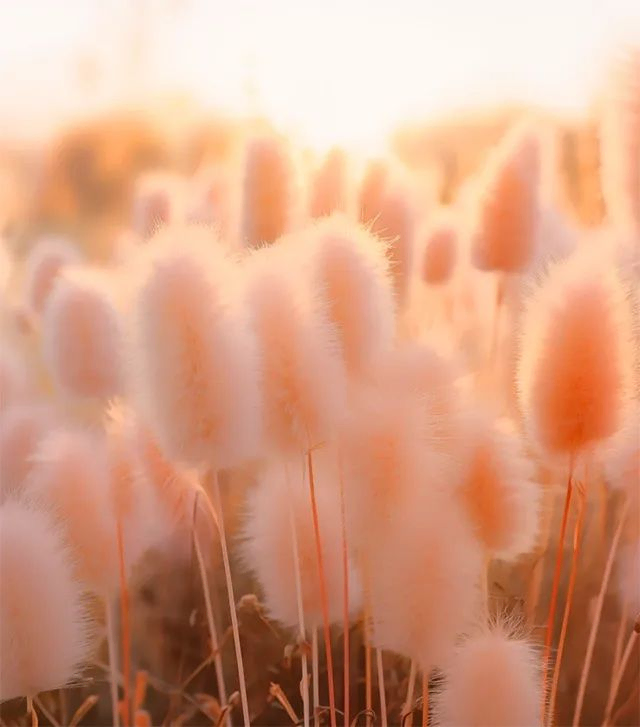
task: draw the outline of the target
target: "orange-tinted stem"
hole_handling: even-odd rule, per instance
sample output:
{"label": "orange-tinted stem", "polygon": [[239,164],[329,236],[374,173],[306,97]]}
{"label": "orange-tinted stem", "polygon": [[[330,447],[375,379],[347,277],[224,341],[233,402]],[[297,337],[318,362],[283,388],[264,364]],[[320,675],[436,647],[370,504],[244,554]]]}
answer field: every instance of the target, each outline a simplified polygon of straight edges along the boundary
{"label": "orange-tinted stem", "polygon": [[611,718],[617,695],[628,664],[633,649],[640,635],[640,614],[634,624],[633,629],[629,638],[613,681],[605,711],[605,716],[603,726],[611,725]]}
{"label": "orange-tinted stem", "polygon": [[136,710],[134,717],[134,727],[152,727],[152,723],[150,714],[145,710]]}
{"label": "orange-tinted stem", "polygon": [[405,702],[402,711],[402,724],[406,727],[411,727],[413,719],[413,708],[415,684],[417,668],[416,661],[412,659],[410,667],[410,671],[408,679],[407,693]]}
{"label": "orange-tinted stem", "polygon": [[62,724],[66,724],[68,721],[68,714],[67,701],[66,690],[62,687],[59,692],[60,717]]}
{"label": "orange-tinted stem", "polygon": [[372,670],[371,647],[368,627],[365,623],[365,698],[366,700],[365,705],[368,713],[372,713]]}
{"label": "orange-tinted stem", "polygon": [[387,708],[384,677],[384,672],[382,658],[382,651],[380,648],[376,648],[377,677],[378,683],[380,707],[380,718],[382,727],[388,727]]}
{"label": "orange-tinted stem", "polygon": [[555,618],[562,567],[562,559],[572,492],[573,460],[570,466],[570,470],[566,490],[564,508],[557,547],[556,561],[553,580],[549,610],[546,627],[544,650],[543,654],[542,697],[542,719],[544,723],[546,700],[548,689],[549,670]]}
{"label": "orange-tinted stem", "polygon": [[629,604],[627,598],[624,598],[621,609],[620,617],[616,639],[611,674],[609,695],[613,686],[613,682],[619,666],[622,653],[625,629],[628,619]]}
{"label": "orange-tinted stem", "polygon": [[[362,579],[364,590],[363,617],[363,630],[365,654],[365,706],[367,714],[371,714],[373,709],[372,686],[372,654],[370,626],[369,588],[368,573],[368,569],[366,559],[361,559],[361,567]],[[370,719],[367,717],[367,724],[370,724]]]}
{"label": "orange-tinted stem", "polygon": [[542,515],[542,520],[543,524],[542,528],[543,534],[541,538],[542,545],[537,559],[534,566],[528,588],[526,601],[527,615],[527,623],[532,626],[535,622],[535,619],[542,583],[546,553],[549,548],[551,537],[551,522],[553,514],[550,507],[545,506],[549,503],[545,500],[544,512]]}
{"label": "orange-tinted stem", "polygon": [[138,670],[136,674],[134,692],[134,713],[143,708],[146,695],[148,676],[146,671]]}
{"label": "orange-tinted stem", "polygon": [[615,558],[629,508],[629,499],[627,498],[624,503],[610,547],[596,603],[595,612],[590,631],[576,702],[573,720],[573,727],[578,727],[581,719],[583,704],[591,666],[606,593],[608,588]]}
{"label": "orange-tinted stem", "polygon": [[27,716],[30,720],[31,727],[38,727],[39,722],[35,706],[31,697],[27,697]]}
{"label": "orange-tinted stem", "polygon": [[554,668],[551,694],[548,715],[548,721],[549,727],[553,724],[561,667],[572,604],[578,570],[578,565],[581,539],[585,510],[585,494],[580,490],[578,501],[578,511],[573,540],[573,548],[569,581],[558,648]]}
{"label": "orange-tinted stem", "polygon": [[336,717],[333,664],[331,645],[328,599],[321,539],[320,534],[318,511],[315,490],[315,485],[313,469],[313,461],[311,448],[307,452],[307,461],[309,473],[309,483],[313,522],[319,578],[324,639],[326,652],[330,718],[331,727],[336,727]]}
{"label": "orange-tinted stem", "polygon": [[228,546],[224,521],[223,506],[218,474],[217,470],[212,470],[210,474],[212,479],[213,495],[215,499],[215,507],[219,516],[218,522],[223,563],[231,621],[237,668],[244,725],[250,725],[249,706],[239,628],[230,562]]}
{"label": "orange-tinted stem", "polygon": [[342,463],[340,457],[339,464],[340,505],[341,509],[343,588],[343,654],[344,686],[344,721],[345,725],[349,725],[350,707],[350,644],[349,621],[349,571],[347,537],[346,519],[344,489],[344,484],[342,474]]}
{"label": "orange-tinted stem", "polygon": [[126,572],[122,528],[121,521],[117,522],[117,541],[119,568],[120,594],[122,651],[123,673],[124,701],[122,713],[123,717],[123,724],[127,727],[131,724],[130,713],[131,655],[131,639],[129,609],[129,597],[126,579]]}

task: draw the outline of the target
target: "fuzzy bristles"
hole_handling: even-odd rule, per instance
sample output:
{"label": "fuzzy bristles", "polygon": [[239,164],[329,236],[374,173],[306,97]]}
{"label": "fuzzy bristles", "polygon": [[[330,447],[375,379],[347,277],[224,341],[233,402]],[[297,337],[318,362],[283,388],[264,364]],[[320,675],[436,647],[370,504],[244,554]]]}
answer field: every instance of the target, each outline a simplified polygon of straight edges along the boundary
{"label": "fuzzy bristles", "polygon": [[0,501],[10,492],[18,492],[24,484],[25,480],[33,465],[32,458],[41,440],[50,430],[55,421],[54,411],[48,406],[43,404],[24,404],[11,407],[6,411],[0,414]]}
{"label": "fuzzy bristles", "polygon": [[539,142],[532,130],[525,127],[517,127],[508,134],[489,161],[483,177],[480,182],[472,224],[472,260],[480,270],[513,273],[522,272],[530,262],[534,254],[538,216],[538,204],[540,155]]}
{"label": "fuzzy bristles", "polygon": [[175,466],[165,457],[150,433],[144,429],[141,425],[137,425],[132,432],[132,444],[136,449],[140,475],[155,492],[160,504],[165,510],[171,524],[177,527],[183,527],[188,526],[193,512],[193,505],[194,493],[197,481],[196,473],[192,470],[186,470]]}
{"label": "fuzzy bristles", "polygon": [[[301,575],[302,595],[305,623],[313,629],[322,625],[321,597],[312,518],[308,490],[300,481],[300,468],[296,460],[275,465],[263,475],[258,486],[251,491],[248,500],[242,552],[246,566],[254,571],[264,591],[265,603],[271,616],[285,626],[293,628],[298,625],[297,601],[291,525],[292,517],[296,533]],[[342,560],[339,501],[336,488],[318,487],[317,500],[320,523],[325,577],[327,588],[330,622],[338,622],[342,616]],[[355,572],[350,568],[352,611],[358,600],[358,586]]]}
{"label": "fuzzy bristles", "polygon": [[183,221],[184,214],[186,186],[185,181],[175,175],[163,173],[153,173],[142,176],[138,181],[134,193],[132,226],[136,234],[143,240],[147,240],[161,227],[168,224],[175,224]]}
{"label": "fuzzy bristles", "polygon": [[358,211],[360,221],[365,225],[369,225],[373,223],[380,213],[382,206],[382,202],[385,191],[389,182],[390,173],[388,164],[382,159],[371,159],[367,165],[362,178],[358,195]]}
{"label": "fuzzy bristles", "polygon": [[535,545],[538,532],[540,501],[540,488],[532,480],[533,473],[516,437],[504,431],[483,417],[478,417],[468,427],[466,444],[468,448],[460,492],[461,501],[479,541],[485,552],[496,558],[511,560],[521,554],[529,552]]}
{"label": "fuzzy bristles", "polygon": [[135,308],[134,344],[136,375],[134,387],[143,416],[169,459],[197,467],[205,464],[217,467],[231,466],[255,455],[258,444],[260,422],[256,352],[253,338],[243,320],[233,286],[238,280],[232,264],[215,245],[202,246],[202,237],[209,237],[199,228],[179,227],[162,231],[154,240],[142,283],[137,292]]}
{"label": "fuzzy bristles", "polygon": [[340,217],[333,217],[315,227],[312,255],[312,273],[319,288],[319,295],[326,300],[328,314],[336,329],[348,372],[358,374],[373,363],[392,345],[395,327],[394,316],[394,304],[388,265],[383,244],[363,229]]}
{"label": "fuzzy bristles", "polygon": [[371,225],[371,231],[388,243],[387,250],[394,290],[398,306],[402,307],[406,304],[410,291],[412,280],[415,252],[416,214],[410,188],[405,184],[394,182],[386,191],[382,198],[379,213]]}
{"label": "fuzzy bristles", "polygon": [[258,342],[264,405],[264,430],[270,447],[282,452],[300,452],[317,445],[332,437],[342,413],[345,388],[345,371],[338,350],[334,328],[327,319],[322,309],[286,271],[286,248],[272,247],[263,249],[253,256],[248,267],[247,300]]}
{"label": "fuzzy bristles", "polygon": [[227,239],[233,235],[232,222],[234,207],[234,191],[230,172],[223,165],[207,167],[198,172],[193,181],[190,191],[190,201],[187,213],[187,222],[212,226],[219,231],[222,238]]}
{"label": "fuzzy bristles", "polygon": [[362,552],[363,586],[370,600],[373,643],[380,648],[389,649],[415,659],[420,667],[429,670],[444,663],[451,651],[459,634],[464,632],[473,618],[477,601],[477,582],[480,565],[479,550],[452,496],[426,481],[403,506],[396,508],[391,523],[384,529],[372,521],[369,525],[367,540]]}
{"label": "fuzzy bristles", "polygon": [[78,270],[62,275],[58,280],[45,307],[43,317],[43,355],[56,386],[66,395],[106,399],[121,392],[123,388],[122,347],[123,343],[121,323],[105,279],[87,272]]}
{"label": "fuzzy bristles", "polygon": [[78,577],[99,594],[112,593],[118,582],[116,539],[116,528],[108,496],[108,472],[106,456],[101,442],[95,437],[74,431],[58,430],[49,435],[42,443],[34,459],[34,464],[26,488],[29,497],[54,512],[61,524],[67,541],[73,552],[78,570]]}
{"label": "fuzzy bristles", "polygon": [[134,564],[143,552],[157,542],[166,530],[163,525],[159,510],[159,503],[149,478],[144,474],[142,460],[143,453],[140,441],[138,424],[133,414],[124,408],[111,406],[106,427],[106,449],[109,484],[108,489],[108,497],[113,514],[123,536],[125,557],[128,563]]}
{"label": "fuzzy bristles", "polygon": [[439,724],[443,727],[487,727],[512,727],[518,725],[534,727],[541,724],[541,681],[539,677],[539,656],[527,641],[510,638],[499,628],[470,638],[461,646],[445,670],[445,688],[437,698],[436,709]]}
{"label": "fuzzy bristles", "polygon": [[0,701],[23,696],[33,697],[40,692],[62,687],[78,675],[83,662],[89,658],[89,638],[87,614],[80,585],[74,578],[70,555],[53,523],[45,512],[15,501],[9,501],[0,506],[0,664]]}
{"label": "fuzzy bristles", "polygon": [[428,472],[430,462],[424,413],[419,401],[410,401],[405,397],[397,396],[397,392],[389,391],[388,393],[368,392],[360,397],[345,423],[340,442],[343,458],[347,519],[351,542],[356,549],[365,545],[370,534],[386,527],[393,512],[412,496],[434,472]]}
{"label": "fuzzy bristles", "polygon": [[[205,496],[199,488],[200,478],[196,470],[179,466],[167,459],[149,431],[138,421],[133,418],[128,420],[126,428],[122,433],[127,439],[136,466],[135,479],[137,499],[144,504],[144,532],[143,543],[152,543],[169,535],[177,543],[188,544],[192,543],[192,529],[194,522],[203,549],[210,559],[212,554],[219,558],[219,533],[204,500]],[[131,526],[132,536],[136,537],[139,523],[132,522]],[[149,523],[148,510],[155,514],[155,521]]]}
{"label": "fuzzy bristles", "polygon": [[372,366],[368,373],[373,384],[380,390],[410,400],[417,404],[427,417],[428,428],[425,432],[429,437],[429,445],[444,453],[449,453],[454,443],[459,441],[461,405],[459,394],[456,385],[456,377],[459,373],[459,365],[456,360],[448,358],[429,345],[412,343],[397,346],[391,350]]}
{"label": "fuzzy bristles", "polygon": [[633,361],[631,312],[625,289],[610,261],[597,250],[584,248],[552,268],[546,280],[533,294],[527,302],[522,328],[526,335],[522,337],[518,375],[518,383],[523,409],[532,434],[542,447],[554,453],[577,454],[586,447],[613,435],[622,424],[633,383]]}

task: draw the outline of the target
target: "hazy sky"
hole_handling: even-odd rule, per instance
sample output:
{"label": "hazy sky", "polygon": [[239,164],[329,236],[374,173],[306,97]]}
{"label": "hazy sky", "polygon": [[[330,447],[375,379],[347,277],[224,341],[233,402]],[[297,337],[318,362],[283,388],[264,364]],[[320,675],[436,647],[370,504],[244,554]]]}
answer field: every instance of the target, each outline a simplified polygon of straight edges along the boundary
{"label": "hazy sky", "polygon": [[[55,126],[74,115],[92,112],[133,94],[137,97],[169,91],[189,91],[206,105],[216,105],[236,111],[247,111],[249,79],[257,90],[259,106],[281,124],[294,127],[318,143],[363,141],[380,135],[399,119],[444,112],[457,108],[512,101],[532,102],[568,111],[581,110],[593,95],[609,53],[622,41],[640,41],[640,0],[395,0],[73,0],[0,0],[0,133],[31,133]],[[82,92],[76,65],[83,58],[85,68],[97,68],[99,87],[91,93]],[[141,37],[142,59],[139,77],[131,72],[133,38]]]}

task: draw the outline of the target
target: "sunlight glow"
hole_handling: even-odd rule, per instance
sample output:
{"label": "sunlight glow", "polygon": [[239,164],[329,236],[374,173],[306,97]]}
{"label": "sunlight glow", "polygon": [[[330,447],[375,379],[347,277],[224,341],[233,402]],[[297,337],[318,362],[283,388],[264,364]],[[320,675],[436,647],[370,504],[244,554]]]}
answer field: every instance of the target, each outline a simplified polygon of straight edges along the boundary
{"label": "sunlight glow", "polygon": [[[432,117],[458,110],[514,103],[542,105],[565,112],[581,111],[591,102],[606,58],[621,38],[640,39],[640,4],[633,0],[541,0],[534,4],[513,3],[506,0],[419,2],[412,0],[325,0],[321,3],[310,0],[159,0],[105,0],[101,2],[67,0],[63,13],[55,2],[24,0],[19,6],[6,4],[1,12],[6,43],[0,46],[0,72],[7,81],[0,88],[1,125],[21,128],[23,121],[48,125],[119,103],[178,92],[190,94],[198,104],[242,114],[264,113],[286,131],[302,135],[308,144],[322,148],[338,142],[363,151],[376,148],[394,125],[403,120]],[[81,57],[89,57],[99,71],[99,86],[89,95],[80,95],[73,67]],[[131,43],[136,37],[140,44],[137,68],[131,68]]]}

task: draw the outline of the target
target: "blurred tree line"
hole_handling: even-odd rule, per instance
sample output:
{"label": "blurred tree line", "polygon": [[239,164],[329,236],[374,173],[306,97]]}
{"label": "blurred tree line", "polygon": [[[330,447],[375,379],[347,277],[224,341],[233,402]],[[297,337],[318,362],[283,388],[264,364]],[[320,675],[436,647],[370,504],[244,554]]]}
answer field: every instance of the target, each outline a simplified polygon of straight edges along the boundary
{"label": "blurred tree line", "polygon": [[[166,170],[190,176],[206,165],[228,164],[236,157],[249,124],[222,117],[189,116],[188,123],[168,124],[157,120],[156,116],[120,112],[81,124],[67,130],[43,148],[21,152],[0,149],[0,223],[3,233],[16,241],[13,246],[20,248],[41,231],[69,232],[88,245],[97,256],[107,252],[114,235],[129,219],[134,182],[143,172]],[[391,150],[415,175],[428,175],[435,183],[436,193],[442,203],[451,202],[467,179],[481,168],[489,149],[524,112],[520,109],[506,109],[484,114],[468,115],[435,123],[411,124],[398,129],[389,141]],[[579,221],[588,226],[598,224],[604,215],[599,176],[599,151],[596,122],[592,119],[571,125],[553,120],[556,148],[553,171],[556,200]],[[252,120],[251,125],[269,126],[267,122]]]}

